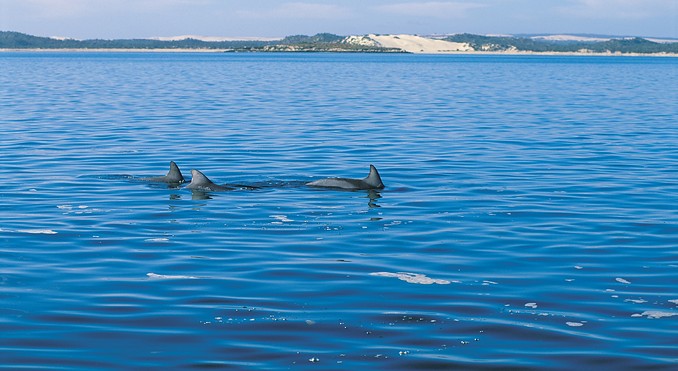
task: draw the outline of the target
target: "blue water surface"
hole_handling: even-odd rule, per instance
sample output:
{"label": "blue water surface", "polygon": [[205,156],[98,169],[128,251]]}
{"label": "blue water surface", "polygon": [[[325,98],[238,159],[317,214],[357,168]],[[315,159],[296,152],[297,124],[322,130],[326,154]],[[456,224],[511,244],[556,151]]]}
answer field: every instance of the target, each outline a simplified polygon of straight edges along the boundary
{"label": "blue water surface", "polygon": [[[338,369],[677,369],[678,363],[678,58],[551,56],[459,56],[352,54],[60,53],[0,53],[0,319],[0,367],[10,369]],[[252,185],[225,192],[201,192],[144,181],[143,177],[165,175],[172,159],[190,179],[190,169],[199,169],[217,183]],[[364,178],[374,163],[387,187],[380,191],[341,191],[310,188],[304,183],[327,176]]]}

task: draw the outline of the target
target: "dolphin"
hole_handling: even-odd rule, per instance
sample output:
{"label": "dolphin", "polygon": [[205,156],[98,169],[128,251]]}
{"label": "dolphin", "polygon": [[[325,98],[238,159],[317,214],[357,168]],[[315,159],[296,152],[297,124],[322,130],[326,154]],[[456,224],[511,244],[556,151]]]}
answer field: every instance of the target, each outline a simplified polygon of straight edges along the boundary
{"label": "dolphin", "polygon": [[191,171],[192,179],[190,183],[186,188],[188,189],[200,191],[224,191],[233,190],[233,188],[228,187],[215,184],[202,173],[199,170],[193,169]]}
{"label": "dolphin", "polygon": [[372,165],[370,165],[370,170],[369,174],[366,178],[362,179],[338,178],[330,178],[322,179],[307,183],[305,184],[313,187],[336,188],[350,190],[360,190],[383,189],[384,185],[376,168]]}
{"label": "dolphin", "polygon": [[179,168],[174,161],[170,161],[170,167],[169,171],[166,176],[157,177],[141,178],[145,181],[160,182],[175,184],[179,184],[184,182],[185,180]]}

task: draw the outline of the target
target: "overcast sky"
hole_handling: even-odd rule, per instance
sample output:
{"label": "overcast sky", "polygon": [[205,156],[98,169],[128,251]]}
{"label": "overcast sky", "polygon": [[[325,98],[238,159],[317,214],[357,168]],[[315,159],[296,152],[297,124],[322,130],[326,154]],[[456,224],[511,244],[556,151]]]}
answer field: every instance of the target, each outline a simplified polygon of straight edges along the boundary
{"label": "overcast sky", "polygon": [[163,36],[192,35],[242,37],[279,37],[296,34],[311,34],[327,32],[343,35],[378,33],[443,34],[464,32],[482,34],[557,33],[581,33],[665,37],[678,38],[678,0],[463,0],[453,1],[365,0],[329,1],[319,0],[282,1],[264,0],[235,1],[225,0],[0,0],[0,30],[17,31],[40,36],[57,36],[81,39],[96,38],[141,38]]}

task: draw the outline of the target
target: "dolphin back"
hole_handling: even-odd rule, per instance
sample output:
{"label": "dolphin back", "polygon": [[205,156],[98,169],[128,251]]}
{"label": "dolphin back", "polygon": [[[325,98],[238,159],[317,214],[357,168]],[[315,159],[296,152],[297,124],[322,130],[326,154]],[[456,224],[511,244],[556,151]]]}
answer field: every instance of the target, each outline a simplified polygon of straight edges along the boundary
{"label": "dolphin back", "polygon": [[359,190],[380,189],[385,188],[376,167],[370,164],[370,172],[367,177],[363,179],[337,178],[330,178],[322,179],[307,183],[308,186],[330,188],[336,188],[350,190]]}
{"label": "dolphin back", "polygon": [[366,184],[362,180],[345,178],[326,178],[307,183],[308,186],[316,187],[331,188],[336,188],[354,190],[365,189]]}

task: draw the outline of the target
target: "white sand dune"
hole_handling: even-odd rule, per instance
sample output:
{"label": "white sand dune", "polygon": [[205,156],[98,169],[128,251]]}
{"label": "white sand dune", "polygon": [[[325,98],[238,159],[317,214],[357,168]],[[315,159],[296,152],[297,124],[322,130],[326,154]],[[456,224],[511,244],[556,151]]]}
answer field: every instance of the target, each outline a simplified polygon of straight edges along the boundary
{"label": "white sand dune", "polygon": [[551,41],[570,41],[591,42],[598,42],[607,41],[611,40],[611,38],[579,36],[573,35],[560,34],[558,35],[554,35],[534,36],[530,38]]}
{"label": "white sand dune", "polygon": [[368,38],[375,41],[379,46],[390,48],[398,48],[408,52],[414,53],[437,54],[463,52],[469,52],[474,50],[468,43],[460,43],[428,38],[414,35],[407,35],[403,34],[397,35],[381,35],[369,34]]}

